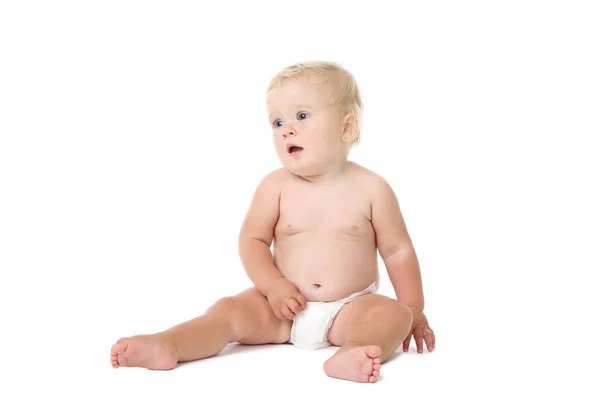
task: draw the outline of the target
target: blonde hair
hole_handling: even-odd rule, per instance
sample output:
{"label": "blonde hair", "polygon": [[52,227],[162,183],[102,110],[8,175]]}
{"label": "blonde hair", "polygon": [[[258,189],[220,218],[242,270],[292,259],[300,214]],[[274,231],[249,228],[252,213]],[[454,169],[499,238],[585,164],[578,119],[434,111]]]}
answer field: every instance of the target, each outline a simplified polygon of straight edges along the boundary
{"label": "blonde hair", "polygon": [[343,115],[349,112],[354,113],[356,120],[356,124],[357,134],[351,144],[356,145],[360,140],[361,134],[362,116],[364,108],[357,82],[351,73],[339,64],[333,62],[319,61],[308,61],[294,64],[285,68],[274,76],[269,83],[266,94],[276,87],[278,87],[286,81],[292,79],[306,76],[313,78],[317,78],[317,83],[328,85],[331,105],[335,106]]}

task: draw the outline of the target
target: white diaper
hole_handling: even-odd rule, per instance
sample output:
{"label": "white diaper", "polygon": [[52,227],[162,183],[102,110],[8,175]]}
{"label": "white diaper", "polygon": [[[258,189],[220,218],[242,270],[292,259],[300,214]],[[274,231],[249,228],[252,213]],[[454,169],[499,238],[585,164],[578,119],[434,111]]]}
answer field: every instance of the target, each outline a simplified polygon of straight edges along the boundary
{"label": "white diaper", "polygon": [[294,319],[291,330],[291,336],[289,342],[300,348],[309,349],[317,349],[326,347],[331,345],[328,341],[328,332],[337,314],[344,305],[363,295],[376,292],[378,291],[374,282],[368,288],[340,300],[328,302],[307,302],[306,308],[297,315]]}

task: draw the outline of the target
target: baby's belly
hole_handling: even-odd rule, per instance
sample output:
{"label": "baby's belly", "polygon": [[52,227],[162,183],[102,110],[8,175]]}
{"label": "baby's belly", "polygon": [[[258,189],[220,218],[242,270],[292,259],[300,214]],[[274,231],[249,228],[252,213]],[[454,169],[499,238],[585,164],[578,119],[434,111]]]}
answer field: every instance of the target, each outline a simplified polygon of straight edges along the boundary
{"label": "baby's belly", "polygon": [[275,263],[284,277],[296,285],[299,291],[310,301],[331,301],[341,299],[366,288],[374,282],[379,283],[376,246],[371,239],[367,238],[360,240],[342,240],[332,237],[301,234],[276,239],[274,250]]}

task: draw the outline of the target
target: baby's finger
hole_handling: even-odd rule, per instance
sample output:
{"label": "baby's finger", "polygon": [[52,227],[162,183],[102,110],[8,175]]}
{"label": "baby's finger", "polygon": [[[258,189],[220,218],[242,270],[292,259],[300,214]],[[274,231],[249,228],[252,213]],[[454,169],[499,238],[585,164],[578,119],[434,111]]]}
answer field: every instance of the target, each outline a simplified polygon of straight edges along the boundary
{"label": "baby's finger", "polygon": [[281,320],[285,320],[285,316],[284,318],[281,313],[280,313],[278,309],[274,308],[272,309],[274,314],[277,319]]}
{"label": "baby's finger", "polygon": [[299,313],[301,310],[302,312],[301,307],[295,298],[289,298],[286,303],[289,309],[295,314]]}
{"label": "baby's finger", "polygon": [[295,300],[297,301],[301,308],[301,310],[304,310],[306,307],[307,303],[306,299],[303,295],[298,292],[299,293],[295,296]]}
{"label": "baby's finger", "polygon": [[276,318],[281,320],[281,316],[278,309],[279,307],[275,305],[273,301],[270,299],[268,299],[268,303],[273,313]]}
{"label": "baby's finger", "polygon": [[431,352],[433,349],[433,336],[432,331],[428,328],[424,328],[423,330],[423,334],[428,351]]}
{"label": "baby's finger", "polygon": [[417,349],[418,353],[422,353],[423,351],[423,339],[422,328],[418,327],[417,327],[414,332],[414,336],[416,345],[417,345]]}
{"label": "baby's finger", "polygon": [[280,320],[285,321],[286,319],[282,314],[280,310],[280,306],[274,304],[272,305],[271,306],[272,310],[276,318]]}
{"label": "baby's finger", "polygon": [[288,307],[288,306],[284,304],[281,309],[281,312],[286,319],[292,320],[294,319],[294,315]]}
{"label": "baby's finger", "polygon": [[403,343],[403,351],[406,352],[408,351],[412,336],[412,332],[410,332],[407,336]]}

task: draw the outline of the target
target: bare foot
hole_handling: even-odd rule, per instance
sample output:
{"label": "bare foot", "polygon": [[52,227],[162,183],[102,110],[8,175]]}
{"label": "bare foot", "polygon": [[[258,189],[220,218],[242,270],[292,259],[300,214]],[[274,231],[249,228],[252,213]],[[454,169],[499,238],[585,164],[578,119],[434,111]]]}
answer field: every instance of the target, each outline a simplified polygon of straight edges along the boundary
{"label": "bare foot", "polygon": [[141,367],[153,370],[169,370],[174,368],[178,361],[178,353],[174,346],[161,340],[153,335],[141,335],[128,338],[123,338],[117,341],[111,348],[111,363],[114,368],[123,367]]}
{"label": "bare foot", "polygon": [[364,383],[368,382],[372,383],[376,382],[377,378],[380,374],[381,362],[380,358],[381,350],[379,346],[373,345],[356,347],[345,349],[341,349],[325,362],[324,367],[325,373],[330,377]]}

